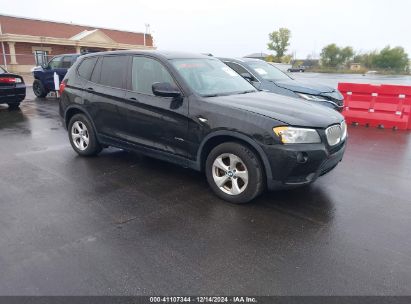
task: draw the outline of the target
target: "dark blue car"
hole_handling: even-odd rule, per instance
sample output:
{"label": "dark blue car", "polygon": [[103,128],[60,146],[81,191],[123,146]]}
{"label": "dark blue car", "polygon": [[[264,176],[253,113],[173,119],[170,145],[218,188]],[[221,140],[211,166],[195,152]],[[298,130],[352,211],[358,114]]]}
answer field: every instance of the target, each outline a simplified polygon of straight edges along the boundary
{"label": "dark blue car", "polygon": [[41,98],[46,97],[49,92],[59,90],[55,87],[54,78],[54,72],[59,76],[59,84],[65,76],[68,70],[74,63],[81,54],[64,54],[53,57],[46,65],[40,67],[36,67],[33,71],[34,80],[33,85],[33,91],[36,96]]}
{"label": "dark blue car", "polygon": [[260,90],[267,91],[283,95],[300,98],[308,101],[317,103],[334,109],[341,112],[343,108],[343,95],[336,89],[327,86],[311,83],[307,83],[295,80],[274,66],[264,61],[258,59],[244,58],[239,59],[229,58],[218,58],[251,83],[255,87]]}

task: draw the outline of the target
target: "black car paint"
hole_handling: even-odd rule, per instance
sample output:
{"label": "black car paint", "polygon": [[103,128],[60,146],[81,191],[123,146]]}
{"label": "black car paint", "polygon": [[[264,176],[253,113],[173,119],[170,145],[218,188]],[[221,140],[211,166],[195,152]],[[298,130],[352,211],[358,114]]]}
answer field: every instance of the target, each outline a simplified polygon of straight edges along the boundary
{"label": "black car paint", "polygon": [[4,84],[0,83],[0,104],[7,103],[19,103],[23,101],[25,99],[26,95],[26,85],[25,85],[23,77],[19,75],[11,73],[9,73],[4,69],[0,67],[0,78],[7,77],[16,78],[21,79],[21,83],[9,84]]}
{"label": "black car paint", "polygon": [[218,58],[226,64],[231,63],[239,65],[251,75],[253,79],[250,81],[257,89],[287,96],[301,98],[296,93],[310,94],[311,95],[325,97],[329,101],[320,102],[316,102],[341,112],[343,108],[343,96],[334,88],[313,83],[308,83],[299,81],[292,78],[288,75],[284,73],[289,78],[284,80],[268,80],[263,78],[256,72],[253,69],[249,64],[256,61],[261,61],[257,59],[243,58],[239,59],[233,58]]}
{"label": "black car paint", "polygon": [[[218,60],[207,56],[178,53],[139,51],[118,51],[87,55],[77,61],[63,80],[66,85],[60,100],[60,114],[64,119],[66,128],[72,115],[81,112],[88,116],[96,131],[100,143],[139,152],[197,170],[203,170],[204,161],[212,146],[225,141],[240,141],[254,149],[263,163],[269,189],[311,183],[327,169],[341,161],[346,142],[340,144],[336,153],[332,153],[325,140],[324,129],[329,126],[343,121],[343,117],[335,111],[298,99],[262,92],[215,97],[203,97],[196,95],[169,61],[178,58],[206,58],[212,60]],[[131,56],[146,56],[159,61],[171,74],[181,91],[181,96],[172,98],[140,94],[131,90]],[[102,57],[113,55],[129,56],[129,64],[123,84],[123,88],[117,89],[102,86],[80,78],[77,72],[77,66],[85,59],[96,55],[100,58],[94,69],[98,68]],[[288,125],[309,127],[318,129],[323,143],[315,144],[289,145],[281,144],[279,138],[273,133],[273,127]],[[308,179],[289,182],[289,177],[294,178],[292,174],[300,176],[310,175]],[[305,155],[302,162],[301,155]]]}

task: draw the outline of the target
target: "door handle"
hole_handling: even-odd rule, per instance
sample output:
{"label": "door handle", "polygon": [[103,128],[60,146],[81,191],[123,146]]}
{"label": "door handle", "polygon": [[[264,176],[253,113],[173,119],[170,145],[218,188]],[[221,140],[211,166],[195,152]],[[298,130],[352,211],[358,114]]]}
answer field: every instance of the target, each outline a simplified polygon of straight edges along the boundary
{"label": "door handle", "polygon": [[90,87],[86,89],[88,92],[92,92],[95,90],[91,87]]}
{"label": "door handle", "polygon": [[138,100],[134,97],[130,97],[129,99],[133,101],[137,101]]}

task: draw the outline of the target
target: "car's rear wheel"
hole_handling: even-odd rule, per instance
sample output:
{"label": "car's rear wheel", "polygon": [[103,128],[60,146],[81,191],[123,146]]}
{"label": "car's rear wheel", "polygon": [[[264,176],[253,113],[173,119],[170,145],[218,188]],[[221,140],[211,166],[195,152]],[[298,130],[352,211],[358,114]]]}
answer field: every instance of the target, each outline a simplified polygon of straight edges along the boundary
{"label": "car's rear wheel", "polygon": [[48,94],[40,80],[35,79],[33,83],[33,91],[36,96],[40,98],[43,98],[47,96],[47,94]]}
{"label": "car's rear wheel", "polygon": [[17,102],[13,103],[8,103],[9,109],[11,110],[15,110],[19,108],[20,104],[20,102]]}
{"label": "car's rear wheel", "polygon": [[230,202],[239,204],[249,202],[261,193],[264,189],[263,169],[260,162],[259,158],[253,150],[242,144],[234,142],[229,142],[218,145],[210,152],[207,158],[205,167],[207,179],[210,186],[219,197]]}
{"label": "car's rear wheel", "polygon": [[83,114],[75,114],[71,119],[69,123],[68,128],[69,139],[71,144],[73,148],[79,155],[86,156],[91,156],[96,155],[101,152],[102,148],[98,141],[94,130],[91,123],[87,117]]}

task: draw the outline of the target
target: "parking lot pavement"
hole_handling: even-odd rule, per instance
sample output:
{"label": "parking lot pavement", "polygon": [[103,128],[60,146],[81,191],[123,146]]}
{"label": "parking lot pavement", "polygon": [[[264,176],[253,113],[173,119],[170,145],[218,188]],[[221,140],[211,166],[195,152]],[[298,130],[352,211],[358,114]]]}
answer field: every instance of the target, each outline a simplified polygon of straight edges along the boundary
{"label": "parking lot pavement", "polygon": [[58,117],[58,105],[55,99],[36,100],[30,95],[19,111],[9,112],[6,106],[0,105],[0,295],[147,295],[151,294],[268,295],[411,295],[411,133],[355,127],[349,129],[349,145],[343,162],[331,173],[321,178],[313,186],[291,191],[267,193],[253,203],[241,206],[231,205],[216,198],[210,191],[202,174],[163,162],[112,148],[106,150],[97,158],[79,158],[70,147],[66,133]]}

